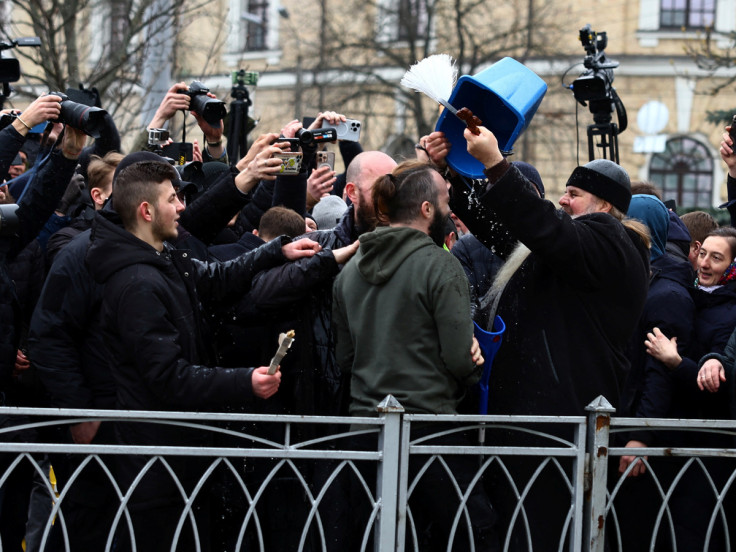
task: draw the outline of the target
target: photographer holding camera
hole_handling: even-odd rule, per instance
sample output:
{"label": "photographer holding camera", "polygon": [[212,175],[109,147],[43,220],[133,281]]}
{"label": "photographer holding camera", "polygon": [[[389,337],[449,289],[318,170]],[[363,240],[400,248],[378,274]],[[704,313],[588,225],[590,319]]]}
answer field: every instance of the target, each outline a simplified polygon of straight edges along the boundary
{"label": "photographer holding camera", "polygon": [[[192,109],[192,92],[189,85],[183,82],[178,82],[171,87],[162,100],[153,118],[147,127],[149,129],[162,129],[170,119],[180,110],[184,111]],[[205,143],[202,149],[203,162],[214,161],[220,161],[227,163],[227,154],[222,140],[224,127],[221,119],[218,126],[206,121],[203,113],[191,111],[203,133]],[[136,149],[145,149],[147,138],[147,130],[136,143]],[[208,98],[216,99],[215,95],[208,91],[203,93]],[[195,81],[193,85],[200,84]],[[194,94],[199,93],[195,89]]]}
{"label": "photographer holding camera", "polygon": [[0,132],[0,179],[4,181],[8,174],[8,170],[15,157],[25,141],[26,137],[31,129],[38,124],[50,120],[57,119],[61,110],[60,106],[61,98],[56,96],[42,95],[33,102],[23,111],[22,115],[16,110],[6,110],[5,114],[12,118],[12,122]]}
{"label": "photographer holding camera", "polygon": [[[7,271],[6,263],[11,260],[31,241],[35,238],[58,204],[73,174],[87,137],[80,131],[67,126],[63,132],[63,138],[54,150],[36,166],[22,197],[17,205],[6,205],[2,207],[2,222],[0,226],[0,315],[3,326],[8,329],[0,335],[0,376],[2,380],[2,391],[6,391],[12,373],[15,367],[19,336],[17,321],[15,287]],[[13,157],[22,144],[22,139],[33,126],[46,120],[57,118],[60,111],[60,97],[45,95],[37,99],[7,128],[0,133],[0,158]]]}

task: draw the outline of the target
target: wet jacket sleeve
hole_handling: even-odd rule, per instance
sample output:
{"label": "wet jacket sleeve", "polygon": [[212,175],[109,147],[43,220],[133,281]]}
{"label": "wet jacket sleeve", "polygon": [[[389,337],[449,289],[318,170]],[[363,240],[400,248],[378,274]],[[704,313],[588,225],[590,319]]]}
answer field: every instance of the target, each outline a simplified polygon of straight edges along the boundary
{"label": "wet jacket sleeve", "polygon": [[[516,245],[517,238],[513,236],[508,227],[502,221],[495,209],[480,201],[480,197],[484,194],[487,181],[474,181],[458,174],[449,179],[452,186],[450,206],[453,212],[468,227],[472,234],[492,252],[504,260],[510,255]],[[532,185],[519,173],[519,186],[536,195]]]}
{"label": "wet jacket sleeve", "polygon": [[235,231],[238,236],[242,236],[243,233],[258,229],[262,215],[273,205],[273,201],[275,186],[275,181],[262,180],[255,189],[248,194],[248,201],[241,211],[235,225]]}

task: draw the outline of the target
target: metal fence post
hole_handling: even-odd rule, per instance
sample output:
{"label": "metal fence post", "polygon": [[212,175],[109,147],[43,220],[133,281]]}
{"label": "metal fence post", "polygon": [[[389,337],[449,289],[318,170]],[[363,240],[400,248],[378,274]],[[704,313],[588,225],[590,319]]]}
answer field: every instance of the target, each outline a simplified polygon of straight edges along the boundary
{"label": "metal fence post", "polygon": [[402,419],[404,412],[404,408],[392,395],[388,395],[377,407],[377,411],[385,420],[379,439],[379,449],[382,453],[382,460],[379,464],[377,474],[377,499],[380,504],[380,510],[375,537],[375,552],[392,552],[396,549],[399,475],[400,461],[400,446]]}
{"label": "metal fence post", "polygon": [[587,461],[585,483],[585,512],[583,530],[583,542],[589,542],[589,552],[603,552],[605,541],[605,515],[607,491],[607,481],[608,459],[611,414],[615,412],[615,408],[601,395],[584,409],[588,412],[586,450]]}

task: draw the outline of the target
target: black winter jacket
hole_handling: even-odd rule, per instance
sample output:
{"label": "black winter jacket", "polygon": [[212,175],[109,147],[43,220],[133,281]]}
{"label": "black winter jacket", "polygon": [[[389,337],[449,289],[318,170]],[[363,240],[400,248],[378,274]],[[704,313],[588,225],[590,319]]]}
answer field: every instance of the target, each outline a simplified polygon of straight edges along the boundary
{"label": "black winter jacket", "polygon": [[[682,357],[690,355],[695,314],[695,307],[691,294],[693,286],[692,269],[688,260],[679,260],[669,255],[663,255],[652,261],[652,274],[644,310],[632,338],[629,356],[631,364],[622,395],[621,406],[618,411],[619,415],[642,417],[684,417],[684,397],[677,391],[670,371],[661,363],[646,353],[644,342],[647,332],[651,332],[654,327],[660,328],[667,337],[677,336],[678,351]],[[654,434],[647,432],[638,432],[630,436],[651,445]]]}
{"label": "black winter jacket", "polygon": [[87,258],[90,273],[97,282],[105,285],[101,322],[103,333],[106,337],[117,387],[118,406],[123,409],[182,409],[215,408],[224,403],[237,403],[250,393],[250,370],[228,370],[211,367],[215,361],[212,343],[207,342],[204,319],[199,297],[222,301],[246,292],[255,273],[284,261],[281,249],[284,239],[278,239],[232,261],[208,264],[193,259],[186,251],[176,250],[167,245],[163,252],[158,252],[103,216],[94,222]]}
{"label": "black winter jacket", "polygon": [[332,229],[309,233],[304,236],[316,240],[324,250],[310,259],[302,259],[265,272],[256,278],[250,295],[253,301],[252,308],[267,311],[291,306],[303,333],[299,333],[304,370],[308,376],[302,382],[302,389],[297,391],[305,402],[300,413],[328,415],[346,414],[349,396],[344,374],[340,371],[335,358],[335,347],[332,326],[332,285],[340,269],[330,250],[346,246],[358,239],[359,235],[354,223],[354,208],[352,204],[339,223]]}
{"label": "black winter jacket", "polygon": [[[29,343],[33,359],[43,383],[50,395],[52,406],[62,408],[115,408],[115,385],[107,363],[106,345],[99,329],[99,311],[105,288],[93,280],[84,261],[90,242],[90,230],[86,230],[72,240],[57,256],[50,270],[37,307],[33,314]],[[227,174],[184,210],[180,219],[206,240],[215,234],[237,212],[246,196],[235,187],[232,175]],[[180,242],[195,245],[206,252],[204,245],[189,233],[180,229]],[[108,221],[120,222],[109,203],[103,210]]]}
{"label": "black winter jacket", "polygon": [[625,352],[645,301],[649,276],[648,250],[640,238],[608,214],[598,213],[572,218],[549,202],[538,197],[529,183],[513,165],[494,183],[490,183],[479,201],[498,219],[480,225],[484,238],[474,232],[483,243],[491,243],[503,259],[519,240],[532,251],[507,283],[497,311],[507,324],[504,340],[492,367],[489,412],[508,414],[583,415],[588,404],[601,394],[617,407],[623,375],[628,368]]}
{"label": "black winter jacket", "polygon": [[721,400],[715,400],[711,394],[700,391],[697,384],[698,362],[701,358],[710,353],[723,353],[736,324],[736,281],[731,281],[709,294],[697,288],[691,289],[696,311],[692,346],[688,357],[684,357],[681,363],[673,372],[677,387],[687,400],[681,402],[681,408],[688,408],[680,417],[698,418],[703,417],[723,419],[727,417],[727,405]]}
{"label": "black winter jacket", "polygon": [[35,238],[53,211],[64,192],[76,166],[76,160],[65,159],[60,150],[55,150],[38,166],[28,185],[26,192],[21,199],[16,213],[19,221],[18,231],[12,234],[0,237],[0,390],[4,387],[14,367],[19,339],[19,334],[22,317],[16,297],[14,284],[7,270],[6,262],[14,257],[29,243]]}

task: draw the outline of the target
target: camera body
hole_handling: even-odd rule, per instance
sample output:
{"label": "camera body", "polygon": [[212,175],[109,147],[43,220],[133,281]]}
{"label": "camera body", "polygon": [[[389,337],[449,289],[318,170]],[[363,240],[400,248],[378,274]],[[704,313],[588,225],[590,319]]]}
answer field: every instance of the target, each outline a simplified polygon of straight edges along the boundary
{"label": "camera body", "polygon": [[732,147],[736,146],[736,115],[734,115],[732,119],[729,135],[731,139],[733,144]]}
{"label": "camera body", "polygon": [[4,113],[0,115],[0,131],[9,125],[17,118],[17,114],[13,113]]}
{"label": "camera body", "polygon": [[148,149],[153,152],[172,160],[176,166],[180,166],[185,164],[193,159],[193,144],[186,142],[179,142],[167,143],[170,137],[169,130],[158,128],[153,129],[148,129]]}
{"label": "camera body", "polygon": [[294,152],[298,152],[301,144],[299,138],[288,138],[281,136],[273,142],[275,143],[289,143],[289,151]]}
{"label": "camera body", "polygon": [[216,128],[219,128],[220,122],[227,115],[227,111],[224,102],[215,98],[211,98],[207,95],[211,90],[199,81],[193,81],[189,86],[188,90],[180,90],[179,93],[190,96],[190,110],[196,112],[204,118],[206,122]]}
{"label": "camera body", "polygon": [[253,86],[257,85],[259,74],[257,71],[246,71],[242,69],[238,71],[232,71],[231,76],[232,86],[244,86],[249,85]]}
{"label": "camera body", "polygon": [[588,23],[579,32],[579,38],[586,51],[586,55],[583,62],[586,72],[573,82],[571,86],[575,99],[584,105],[586,101],[607,100],[613,101],[614,97],[612,85],[614,79],[613,70],[619,66],[618,62],[607,60],[604,50],[607,45],[607,32],[596,33]]}
{"label": "camera body", "polygon": [[67,95],[61,92],[53,91],[48,94],[58,96],[62,99],[60,107],[61,109],[60,115],[56,121],[70,126],[76,129],[81,130],[90,136],[98,139],[105,125],[104,120],[107,113],[104,109],[75,102],[69,99]]}
{"label": "camera body", "polygon": [[326,127],[328,128],[308,129],[304,128],[300,129],[296,132],[296,136],[302,145],[310,145],[333,141],[337,139],[337,130],[333,127]]}

